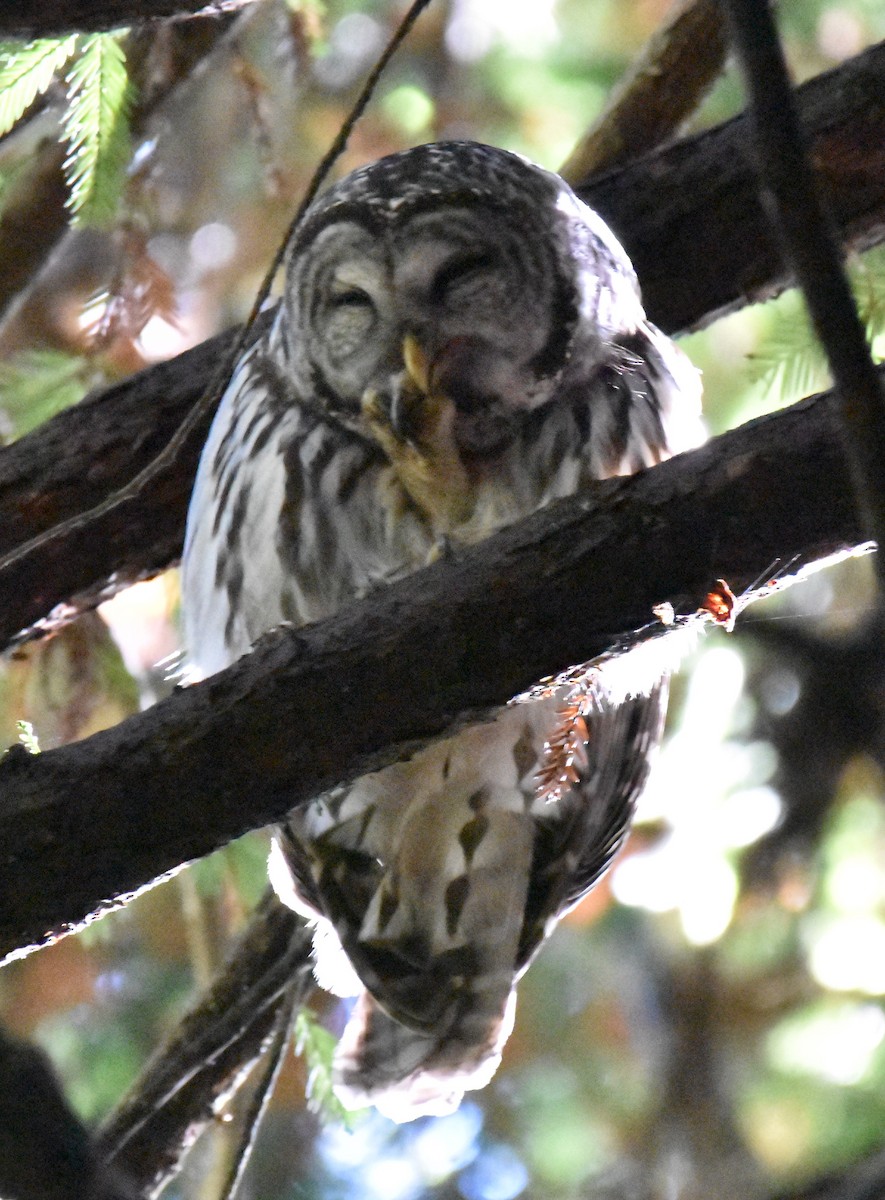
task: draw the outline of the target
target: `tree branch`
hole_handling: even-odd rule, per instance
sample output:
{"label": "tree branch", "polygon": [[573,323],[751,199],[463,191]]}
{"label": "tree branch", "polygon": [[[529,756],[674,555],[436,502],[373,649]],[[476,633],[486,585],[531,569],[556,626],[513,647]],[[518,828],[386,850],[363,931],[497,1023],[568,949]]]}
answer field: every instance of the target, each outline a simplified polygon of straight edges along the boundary
{"label": "tree branch", "polygon": [[571,184],[639,156],[668,141],[691,115],[724,66],[727,46],[719,0],[681,0],[653,35],[613,91],[600,118],[576,146],[559,173]]}
{"label": "tree branch", "polygon": [[[844,446],[851,468],[856,500],[863,515],[868,537],[885,547],[885,489],[881,478],[885,455],[885,397],[869,351],[864,331],[836,245],[834,225],[825,209],[808,158],[783,53],[768,0],[726,0],[730,25],[751,99],[763,196],[772,210],[790,262],[800,284],[819,339],[825,351],[836,388],[835,398]],[[880,581],[885,583],[884,559],[879,556]]]}
{"label": "tree branch", "polygon": [[140,1195],[153,1196],[176,1174],[186,1151],[217,1114],[224,1099],[256,1061],[272,1031],[278,1013],[293,985],[304,1000],[313,986],[310,958],[311,931],[268,890],[223,969],[207,992],[199,998],[164,1045],[157,1050],[134,1086],[98,1133],[95,1145],[96,1158],[137,1185]]}
{"label": "tree branch", "polygon": [[[752,129],[746,113],[702,134],[681,141],[579,188],[582,197],[602,214],[623,241],[639,277],[651,320],[673,335],[703,325],[746,304],[769,298],[793,283],[758,197]],[[800,118],[810,142],[817,176],[845,249],[863,249],[885,238],[885,42],[800,86],[794,93]]]}
{"label": "tree branch", "polygon": [[17,0],[13,3],[0,6],[0,37],[30,39],[50,37],[78,31],[90,32],[116,29],[164,19],[189,17],[199,15],[218,15],[244,7],[253,0]]}
{"label": "tree branch", "polygon": [[824,395],[724,435],[707,446],[635,477],[606,481],[350,607],[316,626],[275,631],[232,668],[101,734],[33,757],[17,746],[0,763],[0,843],[7,847],[0,884],[0,954],[40,944],[107,903],[119,902],[157,877],[255,827],[280,819],[293,807],[337,783],[378,769],[449,729],[456,721],[494,709],[544,676],[593,658],[626,634],[649,624],[654,604],[665,600],[690,613],[711,580],[721,575],[739,592],[778,563],[813,560],[857,545],[862,537]]}
{"label": "tree branch", "polygon": [[[748,125],[743,116],[710,132],[678,144],[594,182],[582,195],[608,218],[625,241],[643,284],[650,317],[670,332],[703,323],[721,311],[781,290],[790,281],[773,245],[757,199]],[[32,435],[0,451],[0,555],[77,512],[84,511],[133,476],[153,458],[200,395],[214,363],[235,334],[230,331],[165,364],[150,369],[53,419]],[[174,470],[156,478],[137,504],[128,504],[76,541],[46,545],[40,554],[0,574],[0,647],[63,602],[85,607],[94,602],[113,575],[116,586],[165,568],[179,556],[187,502],[203,429]],[[798,89],[805,123],[815,132],[817,159],[845,246],[863,246],[885,235],[885,44]]]}

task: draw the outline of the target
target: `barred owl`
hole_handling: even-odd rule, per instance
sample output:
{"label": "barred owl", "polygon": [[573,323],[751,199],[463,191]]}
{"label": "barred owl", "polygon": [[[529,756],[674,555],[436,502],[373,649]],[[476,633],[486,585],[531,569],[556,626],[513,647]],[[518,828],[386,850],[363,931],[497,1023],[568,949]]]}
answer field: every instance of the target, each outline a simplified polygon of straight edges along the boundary
{"label": "barred owl", "polygon": [[[271,330],[244,354],[224,395],[201,460],[188,517],[183,582],[186,642],[196,670],[209,675],[248,651],[260,634],[284,622],[304,625],[427,563],[443,547],[472,542],[600,478],[646,468],[700,441],[698,376],[681,352],[645,318],[632,266],[608,227],[558,177],[512,154],[477,143],[427,144],[355,171],[316,200],[288,247],[283,298]],[[588,744],[567,784],[552,802],[537,789],[537,767],[558,717],[555,696],[507,707],[492,722],[460,731],[397,764],[335,789],[296,811],[275,835],[269,867],[280,897],[315,924],[315,971],[322,986],[356,1000],[335,1057],[338,1094],[350,1105],[372,1103],[395,1120],[448,1112],[494,1073],[513,1022],[516,982],[557,922],[600,878],[623,841],[662,726],[667,683],[658,680],[644,694],[623,696],[588,717]]]}

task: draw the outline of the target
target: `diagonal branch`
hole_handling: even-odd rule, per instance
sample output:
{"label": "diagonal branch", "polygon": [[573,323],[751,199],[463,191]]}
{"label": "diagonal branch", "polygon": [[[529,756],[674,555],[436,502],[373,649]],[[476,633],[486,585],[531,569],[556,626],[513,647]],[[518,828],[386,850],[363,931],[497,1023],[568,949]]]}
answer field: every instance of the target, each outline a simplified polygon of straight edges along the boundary
{"label": "diagonal branch", "polygon": [[869,537],[885,545],[885,488],[881,479],[885,456],[885,396],[870,355],[864,331],[835,242],[833,223],[821,199],[809,160],[769,0],[728,0],[727,6],[733,40],[737,48],[752,104],[763,197],[772,209],[789,260],[800,285],[835,382],[840,431],[851,468],[855,494]]}
{"label": "diagonal branch", "polygon": [[[623,241],[639,277],[651,319],[672,335],[704,324],[747,303],[769,298],[794,282],[758,197],[752,129],[745,113],[702,134],[682,140],[578,190],[609,221]],[[797,88],[795,95],[799,116],[811,144],[817,176],[845,249],[863,249],[883,239],[885,230],[885,44],[880,44]]]}
{"label": "diagonal branch", "polygon": [[692,612],[710,580],[722,575],[739,592],[778,563],[813,560],[857,545],[862,537],[824,395],[724,435],[705,447],[630,479],[611,480],[552,507],[309,628],[278,630],[230,669],[101,734],[33,757],[17,747],[0,760],[0,841],[7,848],[0,883],[0,955],[41,943],[190,859],[206,853],[248,830],[282,818],[291,807],[339,783],[396,760],[466,717],[491,711],[541,677],[596,657],[621,637],[650,624],[654,604],[669,599],[680,612]]}
{"label": "diagonal branch", "polygon": [[[669,331],[704,323],[720,312],[779,290],[789,282],[758,203],[747,120],[743,116],[703,135],[685,141],[595,181],[581,193],[606,216],[626,243],[642,282],[651,319]],[[167,363],[148,370],[61,415],[27,438],[0,450],[0,555],[70,515],[83,511],[127,481],[159,451],[200,394],[213,365],[234,333],[228,332]],[[0,646],[73,596],[86,607],[114,575],[116,586],[166,567],[179,556],[187,501],[203,429],[174,470],[156,479],[141,501],[121,509],[86,536],[45,547],[42,554],[0,575]],[[844,245],[865,246],[885,236],[885,44],[804,85],[797,94],[804,123],[815,135],[816,156]]]}
{"label": "diagonal branch", "polygon": [[679,0],[609,96],[604,113],[576,146],[559,172],[571,184],[635,158],[670,140],[696,109],[725,64],[727,45],[719,0]]}
{"label": "diagonal branch", "polygon": [[130,1094],[124,1098],[101,1129],[95,1143],[96,1156],[109,1167],[120,1170],[139,1188],[139,1195],[154,1196],[177,1171],[185,1152],[217,1114],[224,1100],[259,1057],[287,995],[294,986],[299,1000],[305,999],[313,985],[309,954],[311,934],[301,919],[280,904],[275,895],[268,890],[216,981],[196,1002],[164,1045],[157,1050]]}

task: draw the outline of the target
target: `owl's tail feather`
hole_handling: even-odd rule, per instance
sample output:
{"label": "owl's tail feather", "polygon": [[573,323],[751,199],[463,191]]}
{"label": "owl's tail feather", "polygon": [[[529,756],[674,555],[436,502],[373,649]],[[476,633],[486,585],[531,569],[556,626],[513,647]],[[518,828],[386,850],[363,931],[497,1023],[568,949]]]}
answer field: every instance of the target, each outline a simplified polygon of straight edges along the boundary
{"label": "owl's tail feather", "polygon": [[367,991],[360,994],[334,1056],[333,1073],[336,1094],[348,1109],[373,1105],[386,1117],[401,1124],[422,1116],[441,1116],[456,1111],[466,1091],[484,1088],[500,1065],[502,1049],[513,1027],[517,991],[512,989],[497,1020],[487,1023],[483,1041],[465,1037],[466,1030],[449,1029],[446,1033],[427,1033],[411,1029],[390,1017]]}

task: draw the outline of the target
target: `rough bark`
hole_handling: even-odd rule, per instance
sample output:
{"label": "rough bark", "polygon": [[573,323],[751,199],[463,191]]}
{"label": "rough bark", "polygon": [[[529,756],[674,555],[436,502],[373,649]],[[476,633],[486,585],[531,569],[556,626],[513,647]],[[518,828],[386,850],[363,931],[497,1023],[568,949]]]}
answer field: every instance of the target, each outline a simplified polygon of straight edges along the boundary
{"label": "rough bark", "polygon": [[[652,319],[671,332],[701,324],[717,313],[779,290],[789,282],[755,195],[749,132],[742,116],[699,137],[682,142],[594,182],[582,194],[610,220],[624,240],[636,264]],[[233,336],[230,331],[161,366],[154,367],[59,416],[32,435],[0,451],[0,555],[52,525],[86,509],[138,472],[156,453],[200,393],[213,363]],[[87,607],[114,576],[113,587],[164,568],[180,554],[183,522],[198,446],[193,443],[189,453],[131,504],[76,539],[49,544],[26,562],[0,573],[0,645],[65,602]],[[800,108],[808,127],[816,132],[817,160],[845,246],[872,244],[885,234],[885,50],[881,45],[799,89]]]}
{"label": "rough bark", "polygon": [[[622,238],[637,271],[652,319],[669,333],[677,333],[704,324],[747,303],[772,297],[793,281],[778,252],[777,239],[758,199],[752,129],[745,113],[699,136],[681,141],[580,189],[582,196],[602,213]],[[885,226],[885,43],[798,87],[795,94],[800,118],[812,145],[812,158],[823,194],[831,210],[844,248],[864,248],[883,239]]]}
{"label": "rough bark", "polygon": [[692,453],[631,479],[607,481],[368,598],[316,626],[276,631],[227,671],[87,740],[33,757],[18,747],[0,762],[0,843],[7,847],[0,884],[0,954],[37,944],[185,862],[274,819],[330,786],[393,761],[470,715],[482,715],[545,676],[590,659],[652,620],[653,605],[670,599],[681,612],[693,611],[710,581],[721,575],[739,593],[780,564],[809,561],[858,545],[861,536],[825,395],[741,428]]}
{"label": "rough bark", "polygon": [[28,39],[54,36],[77,31],[105,31],[165,19],[198,15],[217,15],[243,7],[253,0],[15,0],[0,6],[0,36]]}

